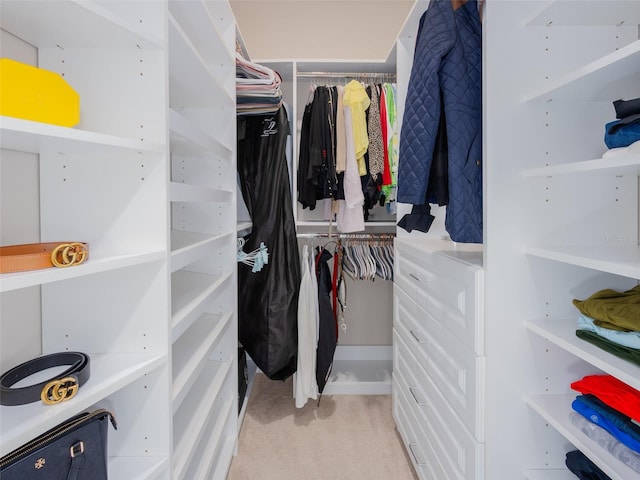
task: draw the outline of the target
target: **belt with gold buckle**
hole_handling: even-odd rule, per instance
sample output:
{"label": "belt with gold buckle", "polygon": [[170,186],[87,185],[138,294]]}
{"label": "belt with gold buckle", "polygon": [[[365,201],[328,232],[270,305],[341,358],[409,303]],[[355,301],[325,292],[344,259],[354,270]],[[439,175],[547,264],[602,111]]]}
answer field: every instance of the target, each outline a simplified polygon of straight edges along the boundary
{"label": "belt with gold buckle", "polygon": [[60,268],[78,265],[86,261],[89,255],[89,248],[87,243],[79,242],[49,242],[45,243],[39,243],[15,245],[0,247],[0,273],[11,273],[56,267]]}
{"label": "belt with gold buckle", "polygon": [[[90,378],[90,355],[80,352],[61,352],[45,355],[25,362],[4,373],[0,378],[0,404],[8,406],[21,405],[35,402],[41,400],[48,406],[72,399],[77,393],[79,388]],[[23,387],[10,388],[15,384],[36,373],[55,367],[68,366],[69,368],[49,379],[39,383]]]}

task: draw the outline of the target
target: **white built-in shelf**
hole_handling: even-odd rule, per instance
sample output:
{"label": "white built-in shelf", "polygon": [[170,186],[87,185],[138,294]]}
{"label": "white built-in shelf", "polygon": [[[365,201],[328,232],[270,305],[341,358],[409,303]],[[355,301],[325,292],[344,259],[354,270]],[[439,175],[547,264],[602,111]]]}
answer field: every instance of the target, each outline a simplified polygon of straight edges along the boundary
{"label": "white built-in shelf", "polygon": [[542,10],[529,21],[528,25],[546,26],[550,27],[564,25],[591,26],[627,26],[640,24],[640,4],[633,0],[617,0],[597,1],[589,0],[562,2],[556,0],[547,2]]}
{"label": "white built-in shelf", "polygon": [[173,202],[213,202],[224,203],[231,202],[233,195],[232,191],[218,189],[209,187],[186,184],[175,182],[170,182],[170,200]]}
{"label": "white built-in shelf", "polygon": [[392,74],[396,74],[396,66],[394,62],[390,62],[385,59],[381,59],[378,61],[369,61],[357,62],[351,59],[336,59],[304,60],[297,60],[296,66],[297,70],[296,75],[321,72],[334,73],[360,73],[364,75],[369,74],[387,73]]}
{"label": "white built-in shelf", "polygon": [[232,151],[230,147],[222,143],[221,141],[207,133],[191,121],[186,118],[174,109],[169,109],[169,118],[171,138],[171,152],[178,155],[201,156],[209,154],[213,154],[225,158],[230,158]]}
{"label": "white built-in shelf", "polygon": [[0,274],[0,292],[5,292],[52,282],[66,280],[124,268],[159,261],[166,260],[166,252],[162,251],[152,252],[142,252],[106,257],[91,251],[90,245],[89,259],[83,264],[66,268],[52,268],[22,272]]}
{"label": "white built-in shelf", "polygon": [[572,354],[578,357],[636,389],[640,391],[640,367],[633,363],[611,354],[591,343],[576,336],[577,322],[578,314],[576,310],[576,319],[539,319],[526,321],[525,324],[528,329],[562,348]]}
{"label": "white built-in shelf", "polygon": [[532,395],[525,397],[526,402],[552,426],[579,450],[587,456],[613,480],[629,480],[638,478],[638,473],[620,461],[607,450],[599,445],[578,429],[571,423],[570,416],[572,410],[571,403],[579,393],[574,394],[546,395]]}
{"label": "white built-in shelf", "polygon": [[120,155],[124,152],[138,152],[142,155],[146,153],[164,153],[164,144],[149,142],[143,142],[139,140],[109,135],[78,129],[43,123],[5,116],[0,116],[0,144],[2,148],[38,154],[43,153],[76,154],[103,154]]}
{"label": "white built-in shelf", "polygon": [[204,314],[173,344],[172,355],[172,365],[173,375],[172,390],[173,412],[177,410],[186,396],[190,393],[191,388],[207,362],[212,348],[216,343],[220,341],[221,335],[230,322],[231,314],[220,315]]}
{"label": "white built-in shelf", "polygon": [[173,343],[197,320],[197,318],[203,313],[220,289],[227,284],[232,277],[231,273],[219,276],[181,270],[172,273],[172,289],[171,294],[172,316],[171,322]]}
{"label": "white built-in shelf", "polygon": [[[329,221],[297,221],[295,226],[304,227],[329,227],[330,223]],[[365,223],[365,227],[395,227],[397,222],[390,221],[369,221]],[[337,230],[337,226],[335,222],[333,222],[334,229],[334,233],[339,233]],[[355,235],[360,232],[354,232]]]}
{"label": "white built-in shelf", "polygon": [[[235,110],[235,92],[231,93],[227,91],[214,70],[209,66],[196,47],[188,37],[181,26],[170,15],[169,30],[169,66],[170,104],[172,108],[192,106],[192,107],[209,108],[220,108],[222,98],[225,107]],[[208,95],[204,95],[203,92],[212,92]],[[183,73],[189,71],[189,76]]]}
{"label": "white built-in shelf", "polygon": [[[185,478],[190,479],[210,479],[212,471],[219,475],[224,473],[221,478],[225,480],[227,472],[226,466],[233,453],[232,450],[236,440],[232,437],[223,438],[226,423],[231,414],[233,403],[233,398],[229,398],[224,404],[219,414],[211,419],[203,435],[203,440],[198,448],[197,455],[198,462],[193,462]],[[217,468],[217,461],[225,461],[224,468]],[[231,450],[229,450],[230,443],[229,439],[234,440],[231,444]]]}
{"label": "white built-in shelf", "polygon": [[550,469],[546,470],[540,469],[541,470],[535,469],[537,470],[528,470],[524,472],[526,480],[576,480],[576,476],[567,469]]}
{"label": "white built-in shelf", "polygon": [[391,360],[334,360],[330,377],[323,391],[323,395],[347,394],[372,395],[387,395],[392,393],[392,374],[393,366]]}
{"label": "white built-in shelf", "polygon": [[40,401],[29,404],[17,406],[0,406],[0,415],[2,419],[2,435],[0,441],[0,456],[13,450],[45,431],[61,423],[78,412],[92,407],[103,399],[126,386],[167,362],[167,354],[90,354],[91,364],[91,374],[89,380],[79,388],[77,395],[71,400],[57,405],[53,407],[44,405]]}
{"label": "white built-in shelf", "polygon": [[633,278],[640,279],[640,246],[634,245],[555,245],[551,246],[525,246],[526,254],[569,264]]}
{"label": "white built-in shelf", "polygon": [[613,176],[636,176],[640,175],[640,154],[596,159],[531,169],[525,171],[523,176],[530,177],[563,175],[598,174],[605,174]]}
{"label": "white built-in shelf", "polygon": [[108,469],[110,478],[118,479],[139,480],[153,480],[161,477],[164,472],[168,471],[170,462],[168,457],[159,457],[109,457],[108,464]]}
{"label": "white built-in shelf", "polygon": [[637,95],[640,82],[640,73],[638,67],[640,63],[640,39],[607,55],[549,82],[548,86],[524,96],[524,102],[547,102],[555,100],[570,100],[587,101],[591,100],[610,101],[619,98],[633,98]]}
{"label": "white built-in shelf", "polygon": [[37,2],[37,4],[22,0],[3,0],[0,4],[1,8],[2,28],[25,41],[39,48],[72,48],[91,49],[114,48],[159,48],[164,43],[157,32],[148,30],[145,22],[137,17],[136,9],[118,8],[118,2],[113,2],[116,6],[106,6],[107,2],[84,0]]}
{"label": "white built-in shelf", "polygon": [[[232,457],[235,448],[236,442],[236,437],[229,435],[224,439],[224,444],[217,460],[222,461],[228,458]],[[226,480],[228,472],[228,468],[218,468],[213,471],[213,480]],[[207,475],[210,475],[210,469],[207,473]]]}
{"label": "white built-in shelf", "polygon": [[220,25],[220,13],[212,12],[208,2],[203,0],[193,0],[188,2],[180,1],[169,1],[169,11],[175,22],[189,35],[189,39],[201,57],[204,64],[211,66],[218,65],[221,61],[234,62],[235,55],[233,50],[227,49],[227,43],[224,37],[223,25]]}
{"label": "white built-in shelf", "polygon": [[230,234],[214,235],[210,235],[179,230],[171,230],[171,271],[174,272],[194,262],[211,254],[213,248],[220,245],[229,239]]}
{"label": "white built-in shelf", "polygon": [[225,400],[220,399],[221,391],[224,382],[231,369],[232,359],[222,362],[208,361],[201,375],[202,380],[194,385],[194,392],[186,399],[173,417],[174,425],[174,463],[173,478],[179,480],[185,477],[189,464],[193,457],[198,444],[203,440],[203,434],[206,426],[212,418],[217,418],[222,414],[229,402],[233,403],[233,397]]}
{"label": "white built-in shelf", "polygon": [[383,394],[391,394],[392,386],[393,355],[391,346],[338,346],[335,352],[331,374],[323,391],[323,395],[344,394],[376,395]]}
{"label": "white built-in shelf", "polygon": [[248,375],[248,381],[244,401],[242,402],[242,406],[238,415],[237,430],[237,435],[239,436],[244,419],[247,411],[249,400],[253,387],[255,380],[256,374],[264,374],[259,371],[256,365],[248,355],[246,355]]}
{"label": "white built-in shelf", "polygon": [[243,233],[248,230],[252,228],[252,222],[248,221],[249,222],[240,222],[237,224],[236,231],[238,233]]}

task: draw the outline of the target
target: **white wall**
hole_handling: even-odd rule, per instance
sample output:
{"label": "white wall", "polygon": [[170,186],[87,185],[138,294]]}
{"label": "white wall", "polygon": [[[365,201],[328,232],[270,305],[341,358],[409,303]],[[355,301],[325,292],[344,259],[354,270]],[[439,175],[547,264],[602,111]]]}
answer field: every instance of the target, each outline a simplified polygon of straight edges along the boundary
{"label": "white wall", "polygon": [[301,59],[342,59],[385,60],[389,53],[414,1],[400,0],[326,0],[322,1],[310,0],[230,0],[231,5],[249,54],[254,59],[296,58]]}

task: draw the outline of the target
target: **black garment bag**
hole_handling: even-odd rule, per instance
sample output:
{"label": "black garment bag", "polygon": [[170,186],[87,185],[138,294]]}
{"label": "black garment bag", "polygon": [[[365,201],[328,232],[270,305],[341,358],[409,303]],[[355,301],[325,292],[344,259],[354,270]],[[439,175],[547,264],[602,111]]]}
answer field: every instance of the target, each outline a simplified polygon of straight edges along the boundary
{"label": "black garment bag", "polygon": [[238,117],[238,141],[237,164],[242,194],[252,221],[252,231],[245,243],[244,250],[248,252],[258,248],[263,241],[268,250],[268,262],[260,271],[253,273],[251,267],[238,262],[238,308],[239,340],[255,363],[272,380],[284,380],[296,372],[297,358],[297,310],[301,273],[286,155],[286,143],[289,132],[289,124],[284,106],[276,114],[267,116],[257,115]]}

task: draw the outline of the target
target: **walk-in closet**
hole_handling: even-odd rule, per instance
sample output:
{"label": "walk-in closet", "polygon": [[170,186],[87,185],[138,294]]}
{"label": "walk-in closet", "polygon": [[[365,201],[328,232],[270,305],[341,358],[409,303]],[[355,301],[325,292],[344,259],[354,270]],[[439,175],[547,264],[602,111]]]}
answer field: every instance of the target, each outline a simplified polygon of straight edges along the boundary
{"label": "walk-in closet", "polygon": [[83,471],[78,463],[87,458],[93,479],[223,480],[352,478],[414,480],[503,480],[640,479],[639,229],[640,221],[640,2],[636,0],[123,0],[1,0],[0,17],[0,478],[63,478]]}

